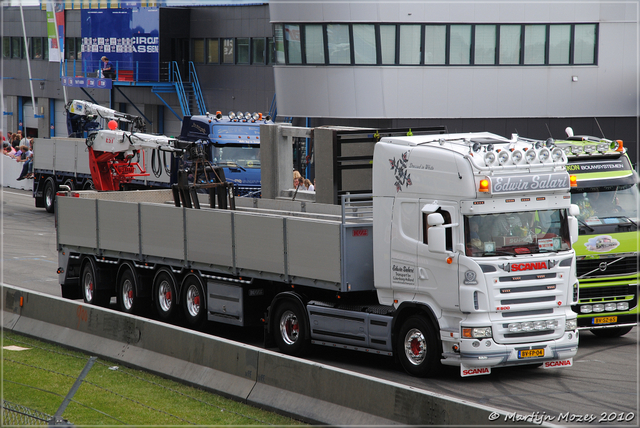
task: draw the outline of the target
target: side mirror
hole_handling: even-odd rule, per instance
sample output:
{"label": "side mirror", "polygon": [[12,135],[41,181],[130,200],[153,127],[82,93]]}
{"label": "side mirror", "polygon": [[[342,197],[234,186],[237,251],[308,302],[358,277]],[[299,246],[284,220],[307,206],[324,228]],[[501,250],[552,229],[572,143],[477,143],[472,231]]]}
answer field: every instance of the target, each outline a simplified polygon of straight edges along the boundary
{"label": "side mirror", "polygon": [[433,213],[428,215],[427,222],[429,226],[428,231],[428,247],[430,252],[439,253],[443,254],[446,253],[445,240],[445,233],[444,220],[442,215],[438,213]]}
{"label": "side mirror", "polygon": [[571,242],[573,244],[577,242],[578,241],[579,233],[578,219],[572,216],[568,218],[568,222]]}
{"label": "side mirror", "polygon": [[579,233],[579,227],[577,217],[580,213],[579,206],[575,204],[571,204],[569,208],[569,212],[570,216],[568,217],[571,242],[573,244],[578,241]]}
{"label": "side mirror", "polygon": [[569,214],[572,216],[577,216],[580,214],[580,210],[579,206],[575,204],[571,204],[569,210]]}

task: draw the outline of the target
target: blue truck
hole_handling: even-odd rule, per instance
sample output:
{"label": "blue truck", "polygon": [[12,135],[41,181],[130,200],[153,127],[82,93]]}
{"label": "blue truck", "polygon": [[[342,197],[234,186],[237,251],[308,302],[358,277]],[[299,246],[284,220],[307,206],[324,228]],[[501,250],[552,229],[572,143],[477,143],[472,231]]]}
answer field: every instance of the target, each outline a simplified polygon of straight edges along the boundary
{"label": "blue truck", "polygon": [[235,113],[231,112],[225,117],[219,111],[214,115],[210,114],[189,116],[184,117],[180,136],[180,140],[201,142],[209,160],[215,166],[224,168],[225,179],[235,185],[237,196],[254,197],[261,197],[260,148],[260,124],[272,123],[269,116],[263,117],[262,113]]}

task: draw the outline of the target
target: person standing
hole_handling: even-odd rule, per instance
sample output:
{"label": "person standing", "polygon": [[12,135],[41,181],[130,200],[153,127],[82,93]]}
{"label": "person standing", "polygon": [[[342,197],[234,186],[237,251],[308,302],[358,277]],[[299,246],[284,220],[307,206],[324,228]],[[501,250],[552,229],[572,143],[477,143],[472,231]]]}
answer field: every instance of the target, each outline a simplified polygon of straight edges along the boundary
{"label": "person standing", "polygon": [[103,63],[102,66],[102,74],[104,78],[109,78],[114,79],[116,74],[113,65],[108,59],[105,55],[101,59]]}

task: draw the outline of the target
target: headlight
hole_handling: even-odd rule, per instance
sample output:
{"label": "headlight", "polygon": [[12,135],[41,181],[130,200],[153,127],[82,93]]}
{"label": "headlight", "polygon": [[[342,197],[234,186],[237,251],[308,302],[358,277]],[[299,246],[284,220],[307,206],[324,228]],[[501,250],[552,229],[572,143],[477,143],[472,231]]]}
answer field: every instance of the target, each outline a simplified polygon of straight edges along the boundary
{"label": "headlight", "polygon": [[596,312],[604,312],[604,305],[602,304],[596,304],[594,305],[593,306],[593,311]]}
{"label": "headlight", "polygon": [[583,313],[591,313],[593,312],[593,308],[592,305],[582,305],[580,308],[580,312]]}
{"label": "headlight", "polygon": [[230,120],[234,120],[236,118],[236,114],[234,112],[230,111],[228,114],[228,116]]}
{"label": "headlight", "polygon": [[538,330],[538,331],[547,330],[555,330],[558,326],[558,320],[538,320],[540,321],[527,322],[523,322],[509,323],[507,327],[508,327],[509,332],[526,332]]}
{"label": "headlight", "polygon": [[523,153],[519,150],[514,150],[512,153],[511,157],[514,164],[518,164],[522,161],[523,157]]}
{"label": "headlight", "polygon": [[616,303],[606,303],[605,306],[605,311],[608,312],[615,311],[617,307]]}
{"label": "headlight", "polygon": [[619,302],[621,303],[617,303],[617,310],[624,311],[629,309],[629,303],[627,302]]}
{"label": "headlight", "polygon": [[492,331],[491,327],[482,327],[466,328],[462,327],[462,337],[467,338],[488,338],[492,337]]}
{"label": "headlight", "polygon": [[597,145],[597,151],[601,153],[605,153],[609,148],[609,144],[607,143],[602,143]]}
{"label": "headlight", "polygon": [[553,162],[557,162],[562,161],[564,155],[564,151],[562,149],[558,148],[554,148],[551,153],[551,157]]}
{"label": "headlight", "polygon": [[508,151],[506,150],[502,150],[498,155],[498,160],[501,165],[507,163],[510,157],[510,155]]}
{"label": "headlight", "polygon": [[484,157],[485,163],[488,166],[492,165],[496,160],[496,157],[495,152],[490,152],[487,152]]}
{"label": "headlight", "polygon": [[527,162],[527,163],[531,163],[535,160],[537,156],[535,151],[533,149],[529,149],[526,153],[525,158]]}
{"label": "headlight", "polygon": [[576,329],[577,327],[577,319],[575,318],[571,319],[567,319],[565,323],[565,331],[572,331]]}
{"label": "headlight", "polygon": [[596,147],[595,145],[585,145],[584,148],[584,152],[589,154],[595,151]]}
{"label": "headlight", "polygon": [[236,115],[239,120],[242,120],[244,118],[244,114],[240,111],[238,111]]}
{"label": "headlight", "polygon": [[550,151],[546,148],[544,148],[540,150],[539,154],[539,158],[542,163],[546,162],[549,158],[550,156]]}

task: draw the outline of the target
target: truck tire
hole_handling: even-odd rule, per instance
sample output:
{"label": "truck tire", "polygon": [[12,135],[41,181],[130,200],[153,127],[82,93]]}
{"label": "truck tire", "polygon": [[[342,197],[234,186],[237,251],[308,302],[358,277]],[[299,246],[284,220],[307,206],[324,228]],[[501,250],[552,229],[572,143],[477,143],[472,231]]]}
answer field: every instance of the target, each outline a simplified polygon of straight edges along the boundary
{"label": "truck tire", "polygon": [[166,321],[174,317],[176,311],[177,301],[177,290],[175,278],[168,271],[160,271],[154,279],[153,288],[153,296],[157,314],[161,320]]}
{"label": "truck tire", "polygon": [[590,331],[598,337],[603,338],[616,338],[624,335],[628,333],[632,330],[633,326],[629,326],[625,327],[618,327],[602,329],[594,329]]}
{"label": "truck tire", "polygon": [[91,179],[87,179],[89,180],[86,180],[83,186],[82,190],[95,190],[95,187],[93,182]]}
{"label": "truck tire", "polygon": [[103,290],[98,290],[95,270],[91,262],[87,261],[84,265],[82,269],[81,282],[83,298],[85,303],[100,306],[107,306],[111,297]]}
{"label": "truck tire", "polygon": [[132,314],[138,311],[140,303],[140,299],[136,295],[135,279],[133,274],[130,269],[126,269],[122,274],[118,283],[118,295],[117,299],[119,307],[123,312]]}
{"label": "truck tire", "polygon": [[184,314],[189,324],[193,327],[198,327],[202,325],[206,318],[206,296],[201,282],[196,276],[188,276],[183,284],[183,294],[182,299]]}
{"label": "truck tire", "polygon": [[69,187],[71,191],[75,190],[75,180],[70,178],[68,179],[66,179],[63,184]]}
{"label": "truck tire", "polygon": [[278,347],[285,354],[297,356],[303,356],[308,347],[309,340],[306,336],[307,331],[306,326],[307,324],[304,312],[297,303],[289,301],[285,301],[278,306],[275,313],[273,334]]}
{"label": "truck tire", "polygon": [[49,213],[54,213],[55,196],[56,192],[56,187],[55,183],[52,178],[48,178],[45,182],[43,193],[44,204],[45,210]]}
{"label": "truck tire", "polygon": [[433,373],[435,369],[439,366],[439,358],[440,352],[436,338],[436,334],[432,325],[421,316],[415,315],[408,318],[402,325],[397,336],[396,351],[401,364],[405,371],[413,376],[420,377],[426,377]]}

